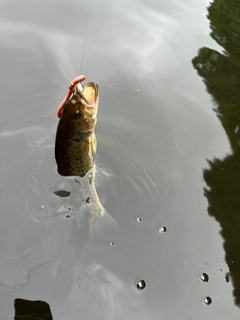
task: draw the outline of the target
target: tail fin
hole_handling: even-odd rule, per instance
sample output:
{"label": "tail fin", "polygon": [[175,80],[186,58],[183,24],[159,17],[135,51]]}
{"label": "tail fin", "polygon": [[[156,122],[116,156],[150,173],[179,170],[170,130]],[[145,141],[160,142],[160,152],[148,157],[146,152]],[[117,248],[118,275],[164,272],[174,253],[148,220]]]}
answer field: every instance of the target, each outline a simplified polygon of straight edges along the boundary
{"label": "tail fin", "polygon": [[109,214],[105,208],[103,208],[104,210],[96,216],[94,218],[90,218],[89,224],[90,238],[96,241],[96,240],[112,242],[114,238],[118,235],[120,231],[118,222]]}

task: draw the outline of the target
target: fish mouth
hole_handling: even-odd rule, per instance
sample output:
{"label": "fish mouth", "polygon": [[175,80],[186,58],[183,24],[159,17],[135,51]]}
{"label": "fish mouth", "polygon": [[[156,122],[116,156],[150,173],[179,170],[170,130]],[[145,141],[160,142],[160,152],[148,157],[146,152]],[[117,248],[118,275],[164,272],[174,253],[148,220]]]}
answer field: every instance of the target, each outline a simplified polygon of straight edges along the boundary
{"label": "fish mouth", "polygon": [[76,84],[76,90],[81,97],[87,105],[89,107],[93,107],[97,104],[98,104],[99,93],[98,92],[98,86],[97,84],[93,82],[89,82],[83,87],[84,86],[80,83],[79,82],[77,86]]}
{"label": "fish mouth", "polygon": [[84,88],[81,82],[76,85],[76,90],[84,101],[85,101],[85,104],[86,102],[88,106],[89,104],[89,103],[84,94],[83,95]]}
{"label": "fish mouth", "polygon": [[98,86],[97,84],[93,82],[89,82],[84,86],[80,83],[77,84],[75,88],[76,95],[77,95],[84,109],[83,115],[85,119],[92,119],[96,118],[98,109],[99,94],[98,90]]}
{"label": "fish mouth", "polygon": [[85,111],[84,118],[89,119],[95,119],[96,117],[96,113],[92,114],[94,113],[88,112],[86,109]]}

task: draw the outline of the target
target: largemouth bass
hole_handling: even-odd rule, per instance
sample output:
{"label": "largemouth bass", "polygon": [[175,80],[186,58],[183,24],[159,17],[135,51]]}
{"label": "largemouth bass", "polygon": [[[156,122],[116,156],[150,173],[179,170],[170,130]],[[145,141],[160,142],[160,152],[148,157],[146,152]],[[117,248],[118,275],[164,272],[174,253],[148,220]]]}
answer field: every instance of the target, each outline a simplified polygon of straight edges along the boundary
{"label": "largemouth bass", "polygon": [[93,165],[93,158],[96,151],[96,138],[94,132],[97,120],[97,114],[99,97],[97,84],[93,83],[89,83],[83,88],[81,84],[77,85],[70,99],[65,103],[61,112],[61,118],[60,118],[57,130],[55,146],[55,156],[59,174],[65,176],[77,176],[84,177],[86,174]]}
{"label": "largemouth bass", "polygon": [[67,96],[68,100],[61,105],[58,109],[57,114],[60,118],[56,134],[55,149],[55,156],[59,174],[63,176],[75,176],[75,182],[79,184],[80,189],[85,201],[89,204],[91,222],[97,221],[100,223],[91,226],[99,229],[99,224],[110,227],[116,227],[117,223],[110,215],[102,205],[100,201],[96,190],[95,183],[96,168],[94,162],[94,154],[96,153],[97,141],[94,131],[97,121],[97,116],[99,97],[98,86],[96,83],[90,82],[83,87],[81,82],[74,86],[72,93]]}

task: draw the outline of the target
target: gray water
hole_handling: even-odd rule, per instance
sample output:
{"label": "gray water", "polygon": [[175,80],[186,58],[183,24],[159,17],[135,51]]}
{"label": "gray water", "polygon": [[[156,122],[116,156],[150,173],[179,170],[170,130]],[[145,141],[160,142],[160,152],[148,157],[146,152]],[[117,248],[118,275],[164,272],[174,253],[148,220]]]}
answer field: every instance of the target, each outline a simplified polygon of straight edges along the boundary
{"label": "gray water", "polygon": [[[79,319],[95,320],[99,319],[208,320],[238,319],[240,315],[239,232],[239,200],[238,121],[239,107],[238,90],[239,68],[237,35],[239,23],[237,1],[214,1],[211,7],[212,13],[208,14],[209,1],[135,1],[131,0],[49,1],[2,1],[0,3],[1,20],[0,27],[1,62],[0,173],[0,299],[1,319],[9,320],[14,318],[14,300],[18,298],[26,300],[41,300],[49,303],[54,320]],[[69,82],[78,74],[85,74],[88,80],[99,84],[100,100],[96,133],[98,141],[96,186],[101,203],[118,223],[117,229],[108,234],[101,227],[92,233],[86,205],[76,190],[68,197],[58,197],[54,192],[64,189],[67,180],[57,174],[54,153],[55,134],[57,125],[56,109],[66,93]]]}

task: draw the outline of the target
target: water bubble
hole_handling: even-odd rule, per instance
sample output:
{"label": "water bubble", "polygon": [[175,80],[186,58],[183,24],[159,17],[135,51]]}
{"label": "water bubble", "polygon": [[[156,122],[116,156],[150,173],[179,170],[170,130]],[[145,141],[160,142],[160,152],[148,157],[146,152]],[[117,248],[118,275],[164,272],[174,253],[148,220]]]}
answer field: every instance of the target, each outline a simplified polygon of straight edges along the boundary
{"label": "water bubble", "polygon": [[43,205],[40,207],[43,209],[45,209],[45,206]]}
{"label": "water bubble", "polygon": [[113,242],[110,242],[110,246],[113,246]]}
{"label": "water bubble", "polygon": [[160,232],[158,233],[164,233],[168,230],[167,229],[165,226],[161,226],[163,227],[160,227],[158,231]]}
{"label": "water bubble", "polygon": [[139,217],[135,219],[137,220],[136,221],[139,223],[143,220]]}
{"label": "water bubble", "polygon": [[207,305],[210,305],[212,303],[212,299],[208,296],[204,299],[204,303]]}
{"label": "water bubble", "polygon": [[146,286],[146,284],[144,280],[139,280],[136,285],[138,290],[140,290],[140,291],[144,289]]}
{"label": "water bubble", "polygon": [[209,281],[209,277],[206,273],[202,273],[201,277],[199,278],[204,282],[208,282]]}

